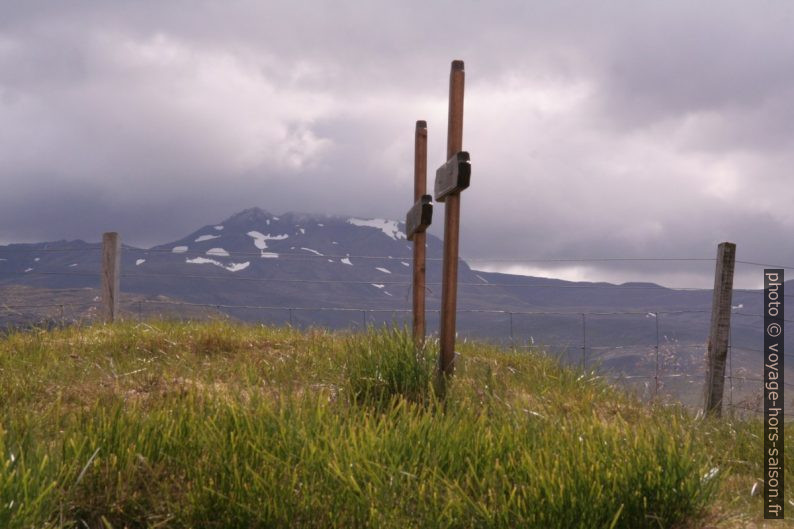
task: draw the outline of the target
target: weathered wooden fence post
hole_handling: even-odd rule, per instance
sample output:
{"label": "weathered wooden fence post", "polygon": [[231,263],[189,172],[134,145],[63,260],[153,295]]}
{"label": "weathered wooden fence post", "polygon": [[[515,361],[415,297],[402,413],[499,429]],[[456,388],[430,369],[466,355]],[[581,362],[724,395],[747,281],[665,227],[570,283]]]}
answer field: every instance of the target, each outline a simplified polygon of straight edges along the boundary
{"label": "weathered wooden fence post", "polygon": [[660,384],[660,365],[659,361],[660,351],[660,321],[661,314],[657,308],[655,315],[656,342],[655,351],[655,369],[654,382],[655,386],[654,393],[654,398],[658,400],[658,396]]}
{"label": "weathered wooden fence post", "polygon": [[721,417],[724,387],[725,368],[730,328],[732,293],[736,247],[735,243],[723,242],[718,247],[715,275],[710,330],[707,347],[708,359],[706,378],[704,414]]}
{"label": "weathered wooden fence post", "polygon": [[103,234],[102,245],[102,268],[101,272],[102,308],[102,313],[103,321],[107,323],[111,323],[115,321],[118,315],[119,311],[120,273],[120,265],[121,245],[118,233],[114,232],[108,232]]}
{"label": "weathered wooden fence post", "polygon": [[440,351],[439,366],[441,374],[449,376],[454,373],[455,344],[460,215],[460,192],[469,186],[471,170],[469,154],[461,151],[462,147],[464,90],[465,73],[463,61],[456,60],[451,63],[449,98],[447,148],[447,162],[437,170],[434,189],[435,201],[445,203],[444,250],[443,248],[441,317],[440,326]]}
{"label": "weathered wooden fence post", "polygon": [[407,239],[413,241],[413,249],[412,314],[412,329],[414,341],[418,347],[424,343],[426,333],[425,314],[426,262],[426,230],[432,221],[432,197],[426,194],[427,152],[427,126],[426,121],[416,121],[415,138],[414,184],[414,204],[407,214],[406,219],[406,231]]}

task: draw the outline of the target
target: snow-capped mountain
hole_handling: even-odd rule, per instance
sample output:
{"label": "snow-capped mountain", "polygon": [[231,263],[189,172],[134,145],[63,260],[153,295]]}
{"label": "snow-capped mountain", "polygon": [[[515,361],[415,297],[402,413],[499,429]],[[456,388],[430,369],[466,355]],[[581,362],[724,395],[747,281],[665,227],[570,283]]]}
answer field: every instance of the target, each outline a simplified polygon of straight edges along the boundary
{"label": "snow-capped mountain", "polygon": [[[164,295],[196,303],[249,306],[396,309],[406,309],[411,278],[411,247],[404,234],[402,224],[391,220],[296,214],[273,215],[258,208],[250,208],[221,222],[207,225],[176,241],[146,249],[124,245],[122,251],[122,292],[149,295]],[[98,285],[100,246],[82,241],[60,241],[40,244],[14,244],[0,248],[0,284],[17,284],[46,288],[94,287]],[[439,282],[441,243],[436,237],[428,237],[429,282]],[[483,281],[464,264],[461,268],[461,278],[466,281]]]}
{"label": "snow-capped mountain", "polygon": [[[304,325],[318,324],[336,327],[392,321],[405,322],[408,314],[389,311],[410,309],[411,244],[405,237],[403,224],[397,221],[288,213],[277,216],[253,207],[216,223],[208,224],[178,240],[147,249],[122,246],[122,300],[150,301],[145,314],[152,314],[155,304],[178,301],[213,306],[214,312],[250,321]],[[701,363],[707,333],[711,296],[710,291],[679,291],[648,284],[576,283],[552,279],[480,272],[461,261],[459,268],[459,329],[462,333],[522,343],[553,344],[574,361],[582,355],[582,312],[631,312],[635,315],[588,315],[584,347],[588,356],[636,372],[655,352],[657,311],[696,310],[700,313],[665,314],[660,321],[660,347],[676,348],[675,360],[667,367],[679,371],[691,370]],[[33,288],[42,299],[49,295],[57,304],[60,289],[99,287],[100,245],[77,240],[0,246],[0,308],[9,302],[2,297],[9,288]],[[438,320],[442,243],[438,238],[428,235],[428,330],[434,333]],[[740,349],[757,349],[761,329],[753,319],[734,318],[734,363],[754,365],[755,354]],[[760,313],[761,293],[735,292],[733,304],[747,313]],[[507,311],[548,313],[509,315]],[[170,305],[169,315],[180,308]],[[5,313],[0,309],[0,325]]]}

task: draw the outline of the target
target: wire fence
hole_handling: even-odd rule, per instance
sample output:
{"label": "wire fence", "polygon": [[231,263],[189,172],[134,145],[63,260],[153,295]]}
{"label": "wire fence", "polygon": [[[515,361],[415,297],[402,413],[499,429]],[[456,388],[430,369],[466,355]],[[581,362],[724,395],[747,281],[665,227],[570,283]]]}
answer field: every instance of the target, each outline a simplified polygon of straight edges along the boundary
{"label": "wire fence", "polygon": [[[515,351],[542,351],[570,364],[576,364],[597,376],[624,384],[648,399],[656,400],[671,396],[687,404],[697,405],[702,393],[698,388],[704,384],[708,308],[689,309],[579,310],[501,310],[489,308],[464,308],[458,310],[461,339],[490,339]],[[411,314],[406,297],[404,307],[350,306],[293,306],[187,301],[127,292],[123,303],[126,318],[143,320],[157,316],[197,319],[224,317],[302,327],[319,324],[340,328],[363,328],[383,324],[407,325]],[[41,325],[65,325],[96,321],[100,308],[96,290],[89,288],[63,288],[52,291],[57,295],[73,295],[80,299],[61,302],[0,302],[0,314],[10,326]],[[763,350],[734,343],[731,336],[728,352],[725,405],[731,411],[744,414],[761,412]],[[174,279],[268,283],[339,285],[372,285],[374,280],[309,277],[256,277],[225,274],[127,272],[120,275],[127,279]],[[692,287],[669,288],[650,284],[613,285],[604,283],[560,284],[555,280],[524,282],[519,281],[491,282],[459,281],[460,286],[484,288],[578,290],[685,292],[711,293],[711,289]],[[512,258],[461,259],[462,262],[523,263],[677,262],[714,263],[716,259],[695,257],[669,258],[596,257],[592,258]],[[35,270],[31,267],[23,270],[0,271],[0,287],[15,283],[18,278],[70,277],[91,280],[98,279],[99,270],[66,272],[61,270]],[[599,320],[606,318],[642,318],[652,323],[640,332],[627,332],[623,335],[604,333],[613,340],[608,344],[599,339]],[[408,257],[374,255],[324,254],[279,252],[279,260],[312,262],[321,259],[354,259],[411,262]],[[678,317],[698,319],[699,341],[693,339],[692,332],[684,333],[688,341],[680,341],[673,325]],[[102,250],[98,244],[89,248],[38,248],[29,250],[31,254],[58,254],[71,255]],[[790,266],[736,260],[739,265],[773,268],[794,269]],[[382,286],[411,287],[411,280],[376,280]],[[737,308],[732,313],[735,319],[761,319],[762,315],[744,312]],[[172,249],[135,250],[140,256],[176,253]],[[223,257],[246,256],[261,257],[261,252],[227,252]],[[427,310],[430,328],[438,321],[439,309]],[[733,289],[737,292],[762,294],[760,290]],[[757,367],[747,368],[753,356],[758,356]],[[179,252],[180,256],[188,258],[196,252]],[[428,287],[439,286],[441,282],[427,282]],[[0,247],[0,265],[6,259]],[[441,261],[431,256],[427,261]]]}
{"label": "wire fence", "polygon": [[[708,257],[581,257],[559,258],[508,257],[473,257],[460,257],[460,261],[467,262],[549,263],[628,262],[689,262],[714,263],[717,259]],[[407,256],[377,255],[359,254],[330,254],[286,252],[278,252],[280,259],[293,258],[307,260],[326,258],[347,258],[404,261],[411,258]],[[88,245],[72,248],[52,248],[46,247],[40,248],[34,247],[24,250],[31,254],[42,254],[61,253],[66,254],[83,253],[91,251],[99,252],[103,249],[100,244]],[[172,248],[163,248],[141,249],[124,247],[125,250],[131,250],[143,255],[150,254],[176,254],[180,255],[203,254],[207,253],[188,250],[182,251],[176,251]],[[765,263],[761,262],[741,260],[736,259],[735,264],[769,268],[775,268],[789,270],[794,270],[794,265]],[[221,257],[240,256],[261,257],[262,251],[234,251],[226,251]],[[441,261],[442,257],[433,257],[427,256],[426,261]],[[4,254],[4,249],[0,247],[0,260]],[[14,248],[14,256],[21,250]],[[7,255],[11,255],[10,250],[6,249]]]}
{"label": "wire fence", "polygon": [[[546,283],[532,282],[517,282],[459,281],[458,286],[491,289],[510,288],[556,290],[594,290],[603,289],[624,291],[691,292],[709,293],[712,289],[699,287],[667,287],[651,284],[632,284],[582,283],[562,285],[551,279]],[[223,281],[255,283],[296,284],[359,285],[373,284],[367,280],[309,278],[254,277],[231,274],[141,273],[121,273],[121,278],[137,280],[156,279],[199,279],[211,281]],[[590,257],[552,258],[471,257],[459,259],[461,263],[557,263],[714,263],[717,259],[702,257]],[[278,252],[278,260],[313,262],[320,260],[349,259],[396,261],[409,265],[410,257],[405,256],[331,253],[327,254],[311,251],[301,252]],[[172,248],[155,248],[146,250],[127,248],[139,256],[172,254],[187,257],[262,257],[262,251],[225,251],[221,254],[188,250],[177,252]],[[38,270],[31,267],[24,269],[4,270],[1,277],[58,277],[78,279],[92,279],[98,276],[99,269],[82,272],[65,272],[61,270]],[[101,244],[70,248],[31,248],[26,250],[30,255],[45,254],[62,254],[69,255],[101,251]],[[741,260],[735,260],[736,265],[794,270],[794,266]],[[377,280],[378,284],[391,287],[410,287],[410,280],[399,281]],[[761,293],[759,289],[733,288],[734,293]],[[6,260],[8,256],[20,254],[18,248],[13,255],[0,249],[0,261]],[[441,281],[426,281],[427,289],[441,286]],[[442,257],[426,257],[427,262],[440,262]],[[783,297],[794,297],[793,292]]]}

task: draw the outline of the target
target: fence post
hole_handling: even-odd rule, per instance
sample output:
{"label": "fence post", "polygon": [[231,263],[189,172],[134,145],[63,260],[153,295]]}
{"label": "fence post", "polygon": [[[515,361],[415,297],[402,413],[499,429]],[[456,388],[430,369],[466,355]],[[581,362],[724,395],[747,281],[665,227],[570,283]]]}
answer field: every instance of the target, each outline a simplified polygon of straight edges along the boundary
{"label": "fence post", "polygon": [[586,314],[582,312],[581,316],[582,324],[582,369],[585,370],[587,365],[586,362]]}
{"label": "fence post", "polygon": [[103,234],[102,243],[102,275],[101,284],[103,320],[107,323],[111,323],[115,321],[119,312],[120,261],[121,247],[120,239],[117,232],[107,232]]}
{"label": "fence post", "polygon": [[655,361],[655,390],[654,395],[658,400],[659,386],[659,364],[660,342],[660,325],[659,321],[661,314],[658,310],[655,312],[656,336]]}
{"label": "fence post", "polygon": [[733,345],[732,330],[732,325],[729,329],[728,354],[728,368],[729,372],[728,376],[729,382],[729,404],[730,414],[732,417],[734,412],[733,403],[733,381],[732,358],[732,349]]}
{"label": "fence post", "polygon": [[728,242],[719,243],[715,271],[710,330],[707,347],[708,355],[708,361],[705,392],[704,414],[721,417],[724,388],[725,368],[730,327],[733,278],[735,265],[736,244]]}

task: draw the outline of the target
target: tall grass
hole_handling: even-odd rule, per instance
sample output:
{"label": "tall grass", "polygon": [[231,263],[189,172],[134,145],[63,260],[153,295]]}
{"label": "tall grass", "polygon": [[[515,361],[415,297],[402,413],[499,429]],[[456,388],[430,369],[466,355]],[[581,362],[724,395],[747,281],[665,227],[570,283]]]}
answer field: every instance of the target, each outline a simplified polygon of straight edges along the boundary
{"label": "tall grass", "polygon": [[589,374],[565,369],[542,357],[516,355],[477,345],[463,349],[456,376],[443,404],[435,400],[431,389],[435,352],[431,349],[416,351],[404,330],[372,331],[364,335],[341,335],[225,325],[156,324],[87,328],[10,336],[0,343],[0,388],[26,388],[4,394],[0,415],[0,527],[193,527],[197,528],[336,527],[538,527],[672,527],[695,524],[711,511],[709,504],[719,493],[726,464],[721,458],[726,431],[720,424],[705,424],[709,442],[680,408],[646,409]]}
{"label": "tall grass", "polygon": [[61,481],[61,470],[41,446],[34,446],[22,439],[11,441],[9,434],[0,428],[0,527],[16,528],[35,527],[51,518],[56,507],[57,489]]}
{"label": "tall grass", "polygon": [[353,402],[361,404],[365,403],[384,406],[398,396],[413,402],[426,402],[430,397],[434,376],[435,356],[427,344],[417,348],[411,336],[405,329],[385,328],[377,332],[371,331],[362,335],[347,337],[346,344],[345,372],[347,385]]}
{"label": "tall grass", "polygon": [[[72,471],[57,479],[58,468],[47,465],[46,455],[38,455],[37,503],[30,503],[23,523],[5,525],[23,527],[32,520],[31,513],[46,519],[55,512],[29,510],[59,504],[68,519],[96,524],[103,518],[115,526],[141,527],[165,521],[179,527],[515,527],[605,527],[617,519],[616,527],[668,527],[699,513],[714,487],[701,479],[707,463],[690,442],[681,442],[649,425],[638,429],[619,424],[603,425],[582,420],[553,424],[512,414],[493,416],[474,409],[430,409],[399,400],[387,410],[374,414],[352,408],[336,409],[323,398],[306,397],[277,404],[262,399],[245,405],[193,396],[167,401],[154,411],[119,404],[78,418],[60,442],[61,461]],[[77,482],[78,462],[89,463],[82,480]],[[11,479],[20,488],[31,475]]]}

